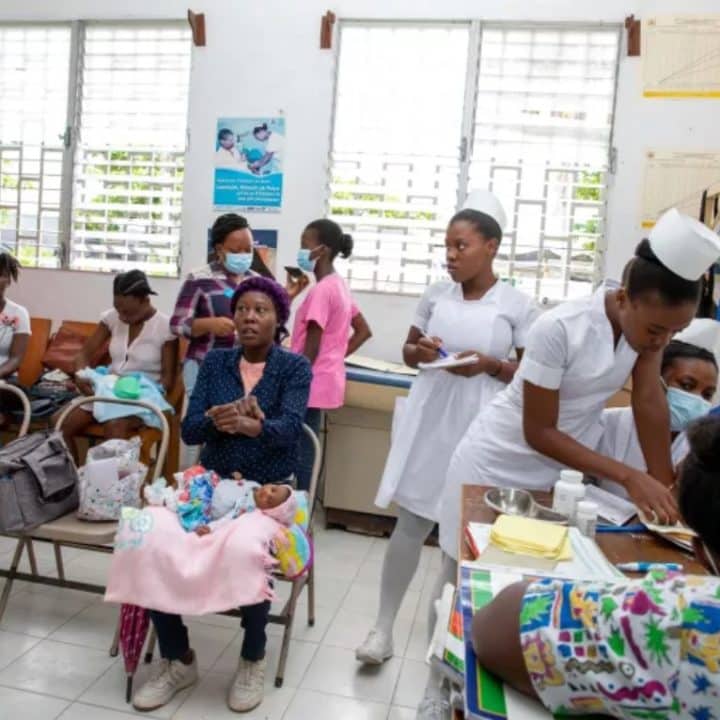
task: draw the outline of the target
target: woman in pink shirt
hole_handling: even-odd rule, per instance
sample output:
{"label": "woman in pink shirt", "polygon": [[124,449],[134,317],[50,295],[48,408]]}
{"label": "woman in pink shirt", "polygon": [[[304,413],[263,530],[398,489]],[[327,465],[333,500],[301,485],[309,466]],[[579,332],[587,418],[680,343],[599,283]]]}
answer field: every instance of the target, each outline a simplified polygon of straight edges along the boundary
{"label": "woman in pink shirt", "polygon": [[[338,254],[345,259],[351,255],[353,246],[352,236],[343,233],[339,225],[329,219],[320,219],[309,224],[301,235],[301,248],[298,253],[298,265],[303,272],[314,273],[317,282],[308,293],[297,312],[294,324],[291,347],[294,352],[305,355],[312,364],[313,377],[305,422],[319,435],[323,411],[341,407],[344,403],[345,383],[345,356],[354,353],[371,335],[369,326],[357,307],[344,280],[335,272],[334,261]],[[312,468],[312,459],[309,447],[303,442],[300,454],[300,466],[298,470],[298,489],[308,489]]]}

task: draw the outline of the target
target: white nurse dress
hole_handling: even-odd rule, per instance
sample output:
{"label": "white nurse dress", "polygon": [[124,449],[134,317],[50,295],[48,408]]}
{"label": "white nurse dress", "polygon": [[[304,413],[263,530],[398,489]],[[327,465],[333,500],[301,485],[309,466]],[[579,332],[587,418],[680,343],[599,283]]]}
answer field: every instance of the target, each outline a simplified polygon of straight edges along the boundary
{"label": "white nurse dress", "polygon": [[547,490],[553,486],[562,468],[561,464],[531,448],[525,440],[523,429],[523,381],[548,389],[559,391],[559,415],[557,428],[587,447],[597,449],[602,434],[601,417],[608,399],[626,383],[638,356],[621,335],[616,347],[611,325],[605,310],[605,296],[610,287],[602,285],[592,296],[565,303],[543,314],[530,330],[520,366],[511,384],[480,412],[458,445],[450,463],[440,511],[440,543],[443,550],[455,559],[458,555],[462,484],[473,484]]}
{"label": "white nurse dress", "polygon": [[[378,507],[387,507],[393,501],[414,514],[436,521],[449,461],[454,449],[475,416],[505,385],[485,373],[469,378],[455,375],[443,370],[421,371],[414,382],[401,414],[393,429],[393,440],[376,500]],[[424,333],[441,338],[447,353],[475,350],[499,359],[507,358],[512,349],[524,347],[528,328],[538,315],[536,303],[528,296],[505,283],[498,281],[479,300],[464,300],[461,284],[444,281],[429,287],[420,302],[412,324]]]}
{"label": "white nurse dress", "polygon": [[[603,413],[601,422],[603,429],[603,434],[598,449],[600,453],[643,472],[648,471],[638,436],[631,407],[607,408]],[[683,432],[678,434],[672,443],[671,448],[672,463],[675,468],[685,457],[689,451],[689,446],[686,434]],[[606,479],[600,479],[599,484],[603,489],[627,499],[628,495],[624,487],[613,481]]]}

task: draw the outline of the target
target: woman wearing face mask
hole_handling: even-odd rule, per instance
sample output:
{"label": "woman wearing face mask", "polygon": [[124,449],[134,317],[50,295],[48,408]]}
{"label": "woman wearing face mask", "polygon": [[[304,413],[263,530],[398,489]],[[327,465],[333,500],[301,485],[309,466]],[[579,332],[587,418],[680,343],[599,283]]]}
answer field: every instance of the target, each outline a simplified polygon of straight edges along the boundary
{"label": "woman wearing face mask", "polygon": [[[661,369],[663,383],[666,389],[670,415],[672,465],[676,468],[688,452],[685,431],[689,424],[709,413],[718,382],[718,365],[713,351],[720,326],[715,320],[697,319],[685,330],[677,335],[664,351]],[[638,437],[631,407],[606,409],[603,414],[602,423],[604,430],[599,452],[646,473],[647,468]],[[600,484],[604,489],[627,498],[626,489],[611,480],[603,479]]]}
{"label": "woman wearing face mask", "polygon": [[[328,219],[320,219],[309,224],[302,233],[301,246],[298,255],[298,266],[305,272],[314,274],[316,283],[307,294],[297,312],[293,329],[291,347],[294,352],[305,355],[312,364],[313,378],[305,422],[318,434],[320,429],[323,411],[341,407],[344,403],[345,385],[345,356],[353,353],[372,336],[370,328],[354,302],[345,282],[335,270],[334,261],[337,256],[348,258],[352,253],[353,241],[351,236],[343,233],[339,225]],[[312,465],[312,451],[304,440],[301,446],[297,488],[308,490]]]}
{"label": "woman wearing face mask", "polygon": [[199,368],[208,352],[214,349],[232,348],[235,343],[235,327],[232,319],[231,302],[234,291],[243,280],[254,274],[250,269],[253,261],[253,236],[247,220],[240,215],[229,213],[217,218],[211,229],[211,240],[216,259],[205,267],[188,275],[179,293],[170,323],[172,331],[175,335],[188,338],[189,344],[183,369],[183,377],[187,396],[191,397],[196,381]]}

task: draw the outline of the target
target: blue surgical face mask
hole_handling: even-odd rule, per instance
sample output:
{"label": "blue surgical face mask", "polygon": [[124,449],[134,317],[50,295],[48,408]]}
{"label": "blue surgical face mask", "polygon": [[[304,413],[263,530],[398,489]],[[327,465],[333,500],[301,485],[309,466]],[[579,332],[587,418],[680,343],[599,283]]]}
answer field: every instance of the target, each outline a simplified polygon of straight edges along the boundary
{"label": "blue surgical face mask", "polygon": [[711,404],[702,397],[674,387],[667,388],[667,398],[670,411],[671,423],[671,430],[675,432],[680,432],[685,430],[690,423],[708,414],[711,408]]}
{"label": "blue surgical face mask", "polygon": [[223,263],[225,267],[231,274],[242,275],[246,274],[249,270],[251,266],[253,257],[253,252],[247,253],[226,253]]}
{"label": "blue surgical face mask", "polygon": [[305,272],[312,273],[314,270],[316,264],[316,260],[310,258],[311,250],[303,248],[299,249],[297,259],[298,267]]}

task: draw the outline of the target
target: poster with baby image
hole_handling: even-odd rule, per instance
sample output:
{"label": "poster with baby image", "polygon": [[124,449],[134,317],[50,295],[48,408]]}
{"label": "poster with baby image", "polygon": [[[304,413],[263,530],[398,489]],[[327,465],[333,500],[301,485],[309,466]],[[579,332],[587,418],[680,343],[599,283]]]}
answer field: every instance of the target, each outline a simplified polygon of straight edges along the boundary
{"label": "poster with baby image", "polygon": [[250,118],[218,118],[215,143],[214,178],[214,206],[218,209],[232,208],[246,210],[279,212],[282,204],[283,170],[282,166],[285,134],[285,118],[254,117]]}

